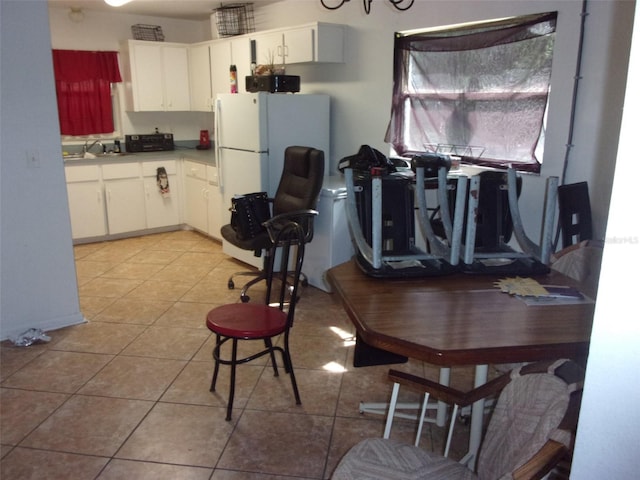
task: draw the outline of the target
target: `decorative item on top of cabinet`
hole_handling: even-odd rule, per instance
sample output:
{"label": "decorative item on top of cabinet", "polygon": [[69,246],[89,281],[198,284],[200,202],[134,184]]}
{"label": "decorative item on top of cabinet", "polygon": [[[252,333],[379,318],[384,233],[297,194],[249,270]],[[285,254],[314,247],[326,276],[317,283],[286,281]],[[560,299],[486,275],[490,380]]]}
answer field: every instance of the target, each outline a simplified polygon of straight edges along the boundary
{"label": "decorative item on top of cabinet", "polygon": [[126,106],[128,111],[187,111],[191,110],[190,95],[188,45],[184,44],[146,41],[129,40],[122,43],[121,49],[126,97]]}

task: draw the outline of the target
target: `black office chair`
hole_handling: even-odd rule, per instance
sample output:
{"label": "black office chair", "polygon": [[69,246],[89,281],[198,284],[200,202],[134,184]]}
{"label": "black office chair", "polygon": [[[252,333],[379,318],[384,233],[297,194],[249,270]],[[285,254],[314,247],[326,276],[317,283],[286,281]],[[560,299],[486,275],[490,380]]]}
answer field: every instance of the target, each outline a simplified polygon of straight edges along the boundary
{"label": "black office chair", "polygon": [[563,249],[583,241],[592,239],[592,220],[590,202],[587,182],[573,183],[575,184],[562,185],[558,187],[557,195],[559,214],[559,223],[561,232]]}
{"label": "black office chair", "polygon": [[[284,223],[288,221],[295,221],[301,224],[305,232],[305,243],[309,243],[313,237],[313,215],[308,214],[315,209],[322,185],[324,173],[324,152],[310,147],[296,146],[290,146],[285,150],[282,176],[274,198],[269,200],[272,204],[272,217],[276,217]],[[239,272],[235,273],[229,278],[228,285],[229,289],[235,288],[234,277],[240,275],[244,276],[248,275],[256,277],[243,286],[240,297],[243,302],[249,302],[248,290],[251,286],[265,279],[267,275],[268,257],[273,243],[269,233],[266,229],[253,238],[247,239],[241,239],[231,225],[227,224],[221,228],[221,234],[223,238],[235,246],[244,250],[254,251],[256,256],[261,256],[264,251],[262,271]],[[303,285],[307,280],[303,279]]]}

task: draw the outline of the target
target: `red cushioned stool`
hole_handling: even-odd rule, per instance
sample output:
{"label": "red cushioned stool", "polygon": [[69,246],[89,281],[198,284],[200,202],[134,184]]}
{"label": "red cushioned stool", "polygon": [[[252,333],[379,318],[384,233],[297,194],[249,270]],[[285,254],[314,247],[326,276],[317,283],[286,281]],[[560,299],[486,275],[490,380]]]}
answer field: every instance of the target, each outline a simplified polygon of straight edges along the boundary
{"label": "red cushioned stool", "polygon": [[[285,372],[289,373],[297,405],[302,404],[295,378],[289,348],[289,332],[293,323],[304,254],[305,231],[297,222],[288,222],[283,225],[273,219],[264,223],[274,240],[273,251],[269,257],[271,263],[266,270],[268,274],[265,303],[239,303],[224,305],[213,309],[207,314],[206,325],[216,336],[216,345],[213,351],[215,363],[210,391],[214,392],[220,364],[231,365],[230,386],[226,420],[231,420],[235,386],[236,366],[269,354],[275,376],[279,375],[274,351],[279,351],[282,355]],[[244,358],[237,357],[239,340],[256,340],[264,342],[265,349]],[[230,340],[232,345],[230,358],[221,358],[221,346]],[[283,333],[283,346],[274,346],[272,339]],[[280,258],[279,269],[274,267],[277,249]]]}

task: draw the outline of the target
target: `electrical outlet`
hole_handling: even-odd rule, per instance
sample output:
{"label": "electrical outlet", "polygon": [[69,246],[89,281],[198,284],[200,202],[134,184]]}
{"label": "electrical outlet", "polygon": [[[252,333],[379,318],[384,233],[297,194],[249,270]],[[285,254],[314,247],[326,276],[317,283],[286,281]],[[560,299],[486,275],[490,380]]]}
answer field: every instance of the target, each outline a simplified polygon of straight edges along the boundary
{"label": "electrical outlet", "polygon": [[27,150],[26,152],[26,156],[27,168],[40,168],[40,158],[39,151],[35,150]]}

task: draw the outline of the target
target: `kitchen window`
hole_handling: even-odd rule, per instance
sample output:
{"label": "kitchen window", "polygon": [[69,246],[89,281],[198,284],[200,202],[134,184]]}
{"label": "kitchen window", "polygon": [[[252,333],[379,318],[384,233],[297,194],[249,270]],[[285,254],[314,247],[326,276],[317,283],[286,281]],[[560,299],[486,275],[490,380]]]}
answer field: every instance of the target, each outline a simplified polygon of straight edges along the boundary
{"label": "kitchen window", "polygon": [[114,106],[118,106],[117,85],[121,80],[118,64],[117,52],[100,52],[65,50],[53,50],[53,58],[60,127],[62,136],[92,136],[113,135],[116,130],[116,123],[114,119]]}
{"label": "kitchen window", "polygon": [[459,155],[464,162],[499,167],[513,166],[522,171],[539,172],[542,159],[544,128],[551,72],[557,12],[416,32],[396,33],[394,50],[394,84],[392,112],[386,138],[398,155],[407,156],[426,151],[434,151]]}

